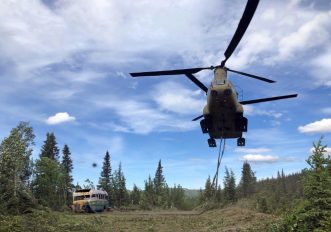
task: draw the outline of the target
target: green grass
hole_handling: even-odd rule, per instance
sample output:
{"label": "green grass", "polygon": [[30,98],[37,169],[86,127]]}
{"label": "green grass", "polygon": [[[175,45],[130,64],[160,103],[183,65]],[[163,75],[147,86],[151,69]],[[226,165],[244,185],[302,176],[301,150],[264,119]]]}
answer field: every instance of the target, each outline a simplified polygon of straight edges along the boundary
{"label": "green grass", "polygon": [[270,224],[278,219],[271,215],[259,213],[236,206],[231,206],[226,208],[207,211],[201,214],[196,211],[145,211],[123,212],[116,211],[92,214],[76,214],[68,212],[62,213],[57,212],[35,211],[32,214],[20,216],[0,216],[0,231],[117,231],[172,231],[170,232],[179,231],[266,231]]}

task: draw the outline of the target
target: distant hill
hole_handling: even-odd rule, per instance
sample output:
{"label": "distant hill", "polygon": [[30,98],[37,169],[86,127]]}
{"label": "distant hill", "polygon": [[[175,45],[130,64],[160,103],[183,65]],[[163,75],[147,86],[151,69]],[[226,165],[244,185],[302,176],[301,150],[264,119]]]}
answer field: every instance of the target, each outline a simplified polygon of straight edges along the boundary
{"label": "distant hill", "polygon": [[184,193],[186,197],[191,198],[198,197],[200,192],[200,190],[192,189],[188,189],[184,188]]}

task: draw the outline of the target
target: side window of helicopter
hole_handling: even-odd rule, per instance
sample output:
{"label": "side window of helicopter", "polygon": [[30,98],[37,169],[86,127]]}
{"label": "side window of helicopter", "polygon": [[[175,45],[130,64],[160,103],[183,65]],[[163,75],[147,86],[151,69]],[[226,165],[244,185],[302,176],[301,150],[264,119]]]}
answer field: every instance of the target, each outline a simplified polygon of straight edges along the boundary
{"label": "side window of helicopter", "polygon": [[216,85],[223,85],[227,82],[225,80],[216,80]]}

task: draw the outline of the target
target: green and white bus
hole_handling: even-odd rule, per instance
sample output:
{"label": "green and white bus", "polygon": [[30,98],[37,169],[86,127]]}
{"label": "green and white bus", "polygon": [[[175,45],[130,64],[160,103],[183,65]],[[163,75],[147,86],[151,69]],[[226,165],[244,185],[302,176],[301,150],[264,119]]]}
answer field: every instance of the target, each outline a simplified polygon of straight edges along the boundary
{"label": "green and white bus", "polygon": [[109,208],[108,194],[107,192],[102,190],[88,189],[82,189],[80,190],[76,190],[73,194],[73,210],[76,212],[101,212]]}

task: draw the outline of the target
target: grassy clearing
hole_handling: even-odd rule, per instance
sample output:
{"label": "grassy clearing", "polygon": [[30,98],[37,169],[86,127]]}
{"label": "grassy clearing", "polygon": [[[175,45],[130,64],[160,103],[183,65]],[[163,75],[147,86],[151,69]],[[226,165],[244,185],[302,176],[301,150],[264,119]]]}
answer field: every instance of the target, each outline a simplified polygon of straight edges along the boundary
{"label": "grassy clearing", "polygon": [[196,211],[158,211],[108,212],[93,214],[79,214],[36,211],[32,214],[23,216],[0,216],[0,231],[114,231],[118,232],[123,231],[193,231],[266,231],[270,224],[276,220],[274,216],[267,214],[258,213],[250,210],[233,206],[223,209],[219,209],[205,212],[201,214]]}

